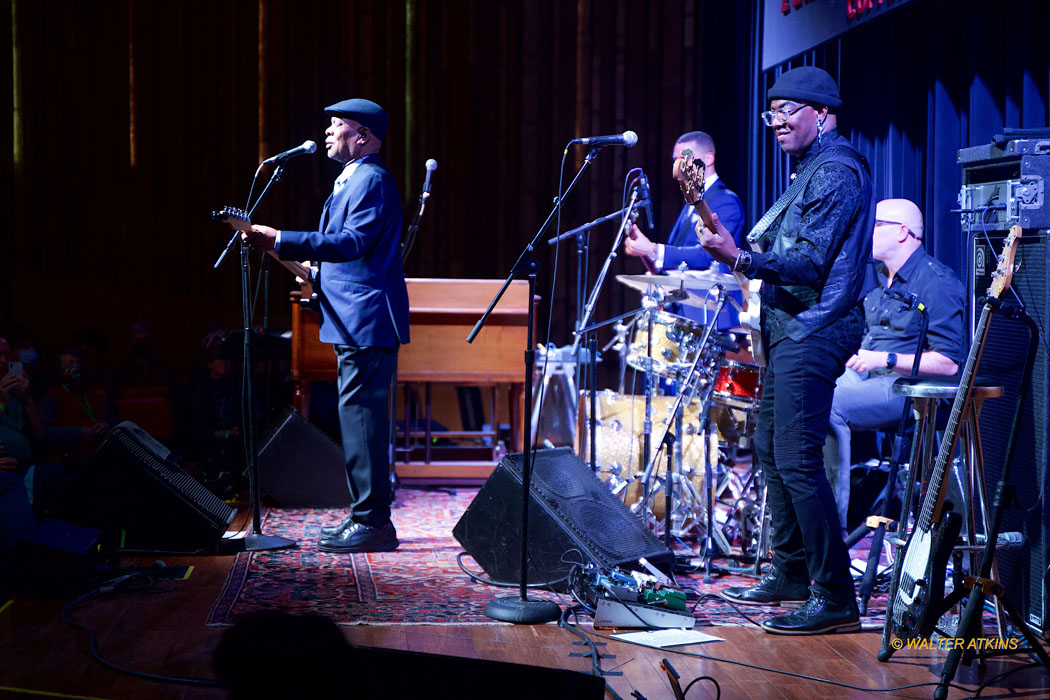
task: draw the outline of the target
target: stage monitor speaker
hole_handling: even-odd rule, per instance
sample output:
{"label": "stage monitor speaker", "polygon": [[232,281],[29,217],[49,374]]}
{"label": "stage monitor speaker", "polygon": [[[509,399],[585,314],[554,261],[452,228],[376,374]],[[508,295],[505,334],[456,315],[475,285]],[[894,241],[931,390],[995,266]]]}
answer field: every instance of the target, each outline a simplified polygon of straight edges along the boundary
{"label": "stage monitor speaker", "polygon": [[[565,578],[574,564],[592,562],[605,570],[614,567],[638,569],[641,556],[666,573],[673,569],[674,555],[645,525],[642,519],[628,510],[569,448],[537,450],[533,465],[529,496],[528,583],[556,582]],[[509,455],[502,460],[454,528],[453,535],[492,580],[505,583],[519,582],[521,530],[522,453]]]}
{"label": "stage monitor speaker", "polygon": [[133,423],[125,421],[113,427],[62,495],[56,507],[56,516],[70,523],[102,530],[104,545],[131,550],[196,552],[215,550],[236,512],[182,469],[167,448]]}
{"label": "stage monitor speaker", "polygon": [[[1026,400],[1011,473],[1011,481],[1017,488],[1018,503],[1004,511],[1001,530],[1023,532],[1025,547],[997,553],[999,575],[1009,598],[1031,626],[1043,634],[1050,630],[1050,608],[1047,590],[1050,559],[1050,505],[1048,501],[1048,445],[1050,439],[1050,366],[1046,343],[1050,338],[1050,320],[1048,302],[1050,287],[1050,251],[1047,231],[1025,230],[1020,239],[1016,257],[1018,267],[1013,276],[1011,286],[1002,297],[1005,302],[1021,302],[1036,323],[1042,338]],[[1004,397],[984,401],[979,421],[987,491],[992,495],[1003,471],[1007,442],[1021,382],[1028,341],[1027,325],[998,315],[992,318],[978,371],[979,378],[1000,382],[1004,387]],[[996,254],[1002,250],[1005,232],[995,232],[986,237],[978,232],[973,251],[974,312],[970,327],[981,312],[975,301],[985,294],[996,265]]]}
{"label": "stage monitor speaker", "polygon": [[350,506],[350,496],[347,482],[343,449],[316,426],[309,422],[290,405],[282,412],[261,444],[258,461],[261,490],[283,507],[345,508]]}

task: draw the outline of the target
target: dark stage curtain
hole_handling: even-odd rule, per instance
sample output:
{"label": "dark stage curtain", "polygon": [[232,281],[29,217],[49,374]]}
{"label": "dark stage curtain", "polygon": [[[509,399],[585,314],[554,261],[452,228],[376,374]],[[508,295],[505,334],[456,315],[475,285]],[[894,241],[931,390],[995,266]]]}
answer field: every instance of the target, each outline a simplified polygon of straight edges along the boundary
{"label": "dark stage curtain", "polygon": [[[1006,0],[992,4],[980,0],[922,0],[909,4],[791,62],[755,76],[752,95],[753,112],[763,108],[765,92],[784,69],[804,64],[825,67],[839,82],[844,104],[839,113],[840,131],[854,142],[872,165],[877,198],[905,197],[918,203],[925,213],[927,250],[957,271],[965,283],[969,266],[966,235],[955,212],[962,177],[956,154],[960,148],[989,143],[1005,127],[1046,127],[1050,121],[1048,98],[1050,83],[1050,4],[1039,0]],[[756,121],[751,141],[757,166],[750,183],[749,212],[753,215],[770,205],[785,187],[790,168],[765,127]]]}
{"label": "dark stage curtain", "polygon": [[[61,1],[43,3],[6,0],[0,13],[4,50],[14,65],[2,72],[5,132],[3,177],[14,202],[0,327],[17,321],[35,329],[45,343],[60,344],[79,326],[96,326],[119,336],[133,320],[151,323],[155,347],[190,354],[210,319],[237,327],[240,305],[235,259],[217,274],[210,267],[229,234],[207,217],[222,204],[243,204],[259,160],[310,139],[323,142],[323,106],[352,95],[368,96],[386,106],[393,120],[382,154],[398,179],[408,222],[415,207],[428,157],[439,161],[428,209],[406,272],[419,277],[501,277],[551,209],[563,146],[573,137],[636,130],[642,139],[634,149],[606,148],[564,207],[564,230],[619,208],[624,175],[630,167],[645,167],[651,177],[661,238],[680,208],[680,194],[671,179],[669,158],[675,137],[686,130],[705,129],[718,139],[720,172],[744,196],[748,129],[740,114],[752,69],[747,46],[754,8],[748,3],[459,0],[452,2],[362,0],[225,2]],[[283,228],[313,228],[337,169],[320,154],[289,162],[284,177],[253,218]],[[574,317],[574,252],[563,244],[554,294],[553,341],[567,344]],[[609,281],[595,317],[605,318],[638,305],[637,294]],[[278,326],[288,323],[288,275],[275,270],[270,319]],[[594,231],[587,276],[592,282],[613,237],[612,225]],[[543,329],[555,266],[550,248],[539,247]],[[639,261],[620,256],[611,272],[641,272]],[[586,150],[574,147],[567,162],[566,182],[580,165]]]}

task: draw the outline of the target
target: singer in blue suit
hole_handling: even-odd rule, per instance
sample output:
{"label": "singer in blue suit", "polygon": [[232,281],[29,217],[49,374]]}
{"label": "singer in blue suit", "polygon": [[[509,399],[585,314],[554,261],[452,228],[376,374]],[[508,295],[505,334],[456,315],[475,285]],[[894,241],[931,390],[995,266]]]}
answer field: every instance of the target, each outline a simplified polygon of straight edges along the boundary
{"label": "singer in blue suit", "polygon": [[401,261],[400,241],[402,216],[399,191],[389,170],[377,157],[390,120],[379,104],[361,98],[342,101],[324,109],[332,121],[325,133],[327,156],[344,166],[326,203],[317,232],[280,231],[256,224],[246,236],[254,246],[275,250],[281,259],[318,261],[319,299],[323,316],[319,340],[334,344],[338,370],[338,408],[351,502],[351,513],[337,526],[322,528],[318,549],[333,552],[395,551],[399,543],[389,514],[392,495],[388,447],[389,424],[388,401],[399,345],[409,342],[408,296]]}
{"label": "singer in blue suit", "polygon": [[[635,238],[625,241],[625,252],[630,255],[649,258],[659,272],[687,269],[692,270],[705,270],[714,265],[717,270],[729,274],[729,268],[713,259],[711,255],[700,246],[695,230],[699,217],[694,208],[688,204],[683,206],[667,238],[667,244],[655,244],[635,226],[633,230]],[[684,150],[692,150],[695,159],[705,163],[705,201],[732,234],[738,245],[744,245],[744,208],[740,199],[718,176],[715,166],[715,145],[711,136],[701,131],[692,131],[681,135],[674,146],[673,159],[682,158]],[[736,309],[729,305],[719,319],[718,328],[724,329],[736,326],[738,315]],[[696,321],[704,322],[704,310],[682,304],[676,313]],[[740,301],[739,294],[733,293]]]}

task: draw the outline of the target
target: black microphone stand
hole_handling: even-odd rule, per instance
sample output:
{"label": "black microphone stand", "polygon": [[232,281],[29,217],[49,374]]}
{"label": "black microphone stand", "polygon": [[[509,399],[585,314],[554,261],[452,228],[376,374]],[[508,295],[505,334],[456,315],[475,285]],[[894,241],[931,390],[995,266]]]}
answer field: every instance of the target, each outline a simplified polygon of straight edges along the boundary
{"label": "black microphone stand", "polygon": [[[241,239],[242,233],[236,231],[212,267],[218,269],[235,242],[240,241],[242,310],[244,339],[242,377],[243,430],[249,481],[249,508],[252,512],[252,524],[250,532],[242,539],[228,540],[231,551],[264,551],[295,547],[296,541],[285,538],[266,535],[262,531],[257,455],[254,395],[254,371],[252,345],[252,323],[250,287],[249,245]],[[277,165],[269,181],[248,213],[249,218],[273,184],[279,180],[283,171],[283,166]]]}
{"label": "black microphone stand", "polygon": [[466,339],[467,343],[472,343],[515,277],[522,273],[527,273],[529,284],[527,346],[524,353],[525,367],[524,413],[525,417],[523,455],[522,463],[521,528],[522,533],[519,572],[519,596],[499,598],[489,601],[484,610],[484,614],[492,619],[521,624],[538,624],[559,620],[561,612],[559,606],[551,601],[527,597],[528,535],[528,518],[533,446],[532,405],[533,383],[533,372],[535,357],[533,331],[535,311],[533,303],[538,265],[531,255],[535,246],[562,206],[563,201],[573,189],[588,166],[595,158],[601,147],[591,149],[583,164],[562,196],[555,201],[552,210],[533,238],[520,254],[503,285],[491,302]]}

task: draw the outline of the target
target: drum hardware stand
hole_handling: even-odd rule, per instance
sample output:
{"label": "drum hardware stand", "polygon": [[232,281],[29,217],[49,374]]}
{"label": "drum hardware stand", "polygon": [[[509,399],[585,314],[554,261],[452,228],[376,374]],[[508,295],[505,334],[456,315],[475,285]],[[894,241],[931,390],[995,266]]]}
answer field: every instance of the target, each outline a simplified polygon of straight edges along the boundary
{"label": "drum hardware stand", "polygon": [[[896,491],[899,472],[905,454],[909,453],[911,439],[905,430],[912,411],[912,399],[908,396],[898,423],[894,448],[886,483],[880,495],[881,507],[846,537],[847,550],[870,532],[874,531],[864,574],[860,583],[858,607],[861,615],[865,615],[873,590],[887,530],[892,522],[893,509],[892,502]],[[910,377],[918,377],[928,328],[928,316],[926,306],[913,294],[907,294],[907,302],[902,304],[902,310],[917,309],[920,315],[920,324]],[[902,502],[900,519],[906,518],[909,508]],[[895,524],[893,529],[900,529]]]}
{"label": "drum hardware stand", "polygon": [[[596,434],[598,423],[596,412],[597,400],[597,363],[600,357],[598,349],[596,336],[592,335],[599,329],[612,324],[621,324],[624,320],[630,318],[635,319],[643,310],[637,310],[620,315],[578,330],[579,335],[590,336],[589,351],[591,365],[590,386],[590,402],[588,432],[590,460],[591,469],[597,474],[600,466],[597,460],[596,445]],[[617,329],[623,326],[617,325]],[[576,420],[572,423],[576,426]]]}
{"label": "drum hardware stand", "polygon": [[[561,610],[554,602],[527,597],[528,551],[528,517],[533,446],[532,421],[526,425],[522,466],[522,491],[521,532],[519,578],[519,596],[493,599],[486,606],[484,612],[489,618],[520,624],[538,624],[554,621],[560,618]],[[535,310],[532,301],[535,295],[537,264],[532,255],[535,246],[556,215],[560,214],[562,203],[575,186],[584,172],[597,155],[601,147],[592,148],[566,190],[555,201],[552,209],[532,240],[523,249],[503,285],[465,340],[472,343],[515,277],[522,272],[528,273],[529,291],[527,343],[524,354],[525,372],[525,415],[532,416],[533,374],[535,358],[533,331]]]}
{"label": "drum hardware stand", "polygon": [[[697,347],[697,351],[683,383],[683,389],[676,397],[665,425],[656,454],[649,460],[642,476],[643,495],[642,504],[648,504],[652,496],[651,484],[653,472],[661,451],[674,442],[673,427],[678,424],[679,418],[684,405],[691,404],[696,390],[694,378],[714,328],[713,324],[708,324],[705,328]],[[708,480],[704,485],[707,493],[708,519],[708,528],[705,545],[708,549],[704,552],[709,578],[711,567],[710,556],[713,550],[713,534],[710,529],[713,518],[713,493]],[[706,436],[707,415],[713,384],[709,382],[705,388],[701,404],[701,418],[702,434]],[[717,289],[716,318],[727,302],[728,296],[723,286],[719,284],[713,287]],[[672,510],[669,506],[665,512],[665,537],[669,540],[672,527]],[[673,464],[669,463],[665,478],[665,488],[669,494],[673,487]],[[705,477],[711,479],[711,471],[705,448]]]}
{"label": "drum hardware stand", "polygon": [[[936,700],[945,700],[960,661],[965,661],[969,666],[975,655],[990,656],[1034,653],[1045,668],[1050,670],[1050,656],[1015,607],[1006,596],[1002,585],[991,577],[1001,524],[1003,510],[1015,502],[1017,488],[1009,482],[1016,442],[1031,381],[1035,358],[1039,351],[1039,331],[1037,325],[1020,306],[1003,304],[990,297],[986,302],[997,305],[1007,318],[1025,322],[1029,331],[1029,346],[1006,450],[1003,468],[994,497],[990,529],[986,532],[985,545],[979,576],[966,578],[965,587],[969,592],[966,606],[958,624],[956,637],[967,640],[965,646],[958,644],[953,646],[942,668],[940,683],[933,693]],[[1029,647],[992,651],[981,649],[978,653],[968,646],[975,640],[981,637],[984,602],[987,595],[995,597],[1028,643]],[[879,652],[880,661],[885,650]]]}

